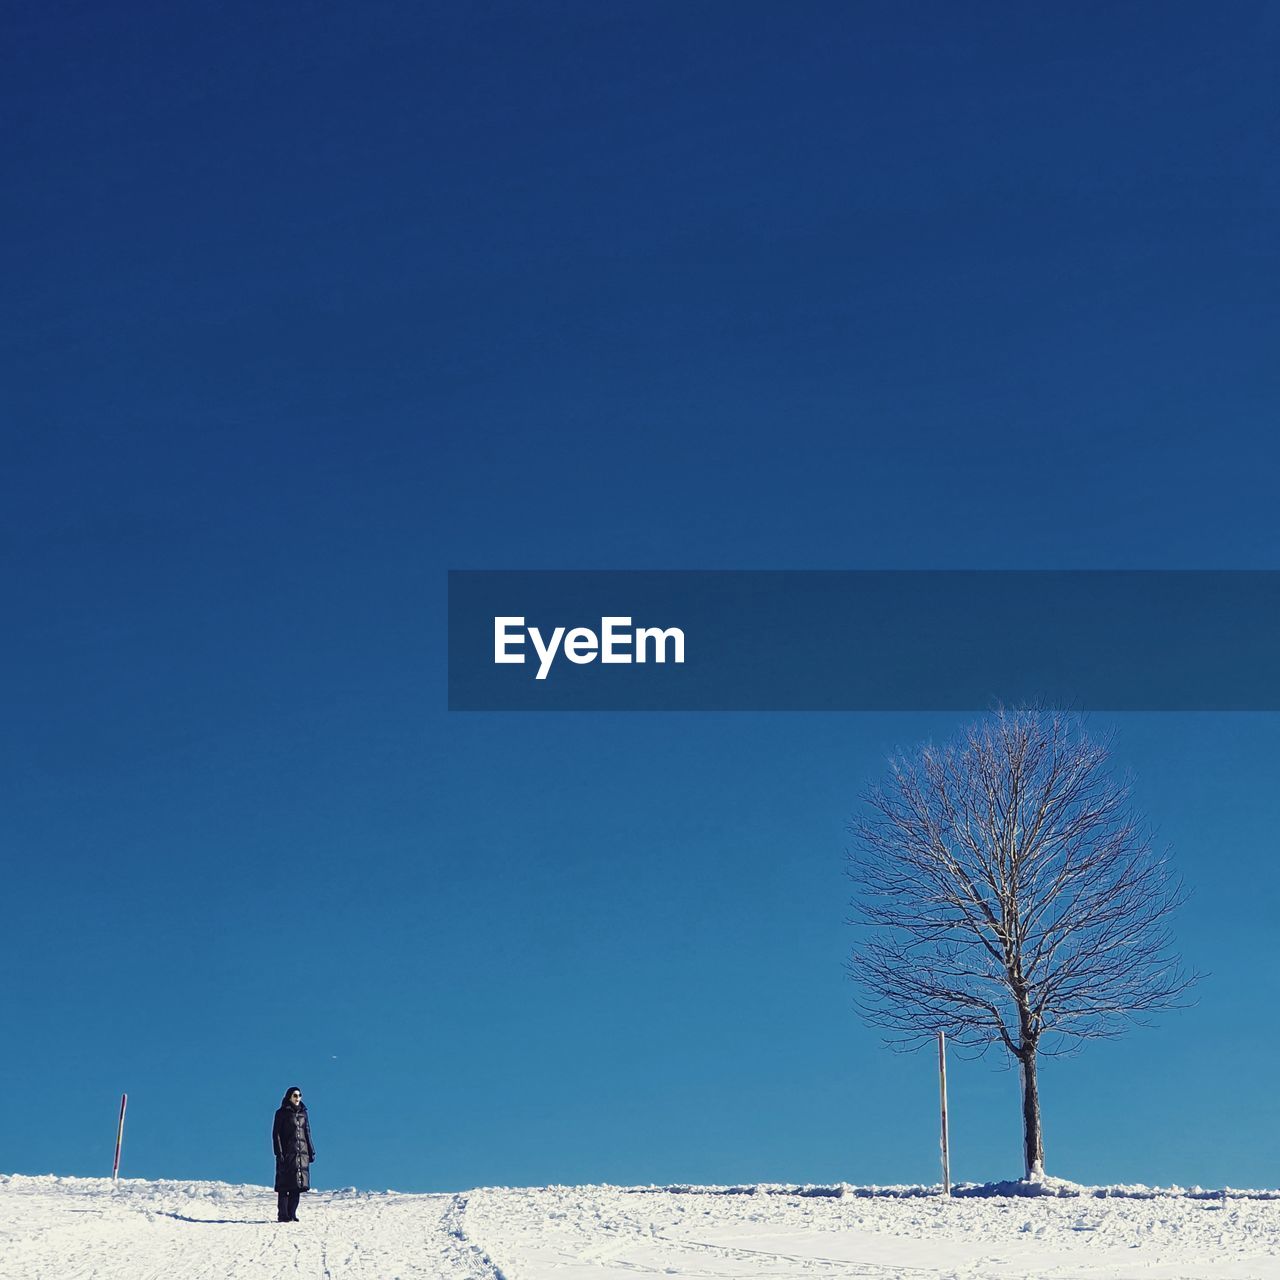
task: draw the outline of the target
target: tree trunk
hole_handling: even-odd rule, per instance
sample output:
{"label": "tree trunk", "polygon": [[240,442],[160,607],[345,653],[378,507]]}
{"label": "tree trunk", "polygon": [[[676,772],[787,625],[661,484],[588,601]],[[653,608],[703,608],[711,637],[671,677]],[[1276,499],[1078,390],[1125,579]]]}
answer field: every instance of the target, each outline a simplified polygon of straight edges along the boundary
{"label": "tree trunk", "polygon": [[1036,1052],[1035,1045],[1024,1047],[1020,1062],[1023,1095],[1023,1118],[1025,1175],[1027,1179],[1043,1175],[1044,1156],[1038,1087]]}

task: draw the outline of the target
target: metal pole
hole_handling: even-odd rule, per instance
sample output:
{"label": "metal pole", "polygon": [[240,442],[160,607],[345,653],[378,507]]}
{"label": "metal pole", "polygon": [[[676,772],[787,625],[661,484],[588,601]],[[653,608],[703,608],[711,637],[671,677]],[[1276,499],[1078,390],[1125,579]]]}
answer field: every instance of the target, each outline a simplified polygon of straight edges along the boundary
{"label": "metal pole", "polygon": [[949,1197],[951,1193],[949,1162],[949,1148],[945,1042],[944,1032],[938,1031],[938,1055],[940,1086],[941,1132],[940,1140],[943,1186],[943,1195]]}
{"label": "metal pole", "polygon": [[121,1098],[112,1177],[113,1183],[117,1182],[120,1164],[123,1133],[127,1100],[127,1093],[123,1093]]}

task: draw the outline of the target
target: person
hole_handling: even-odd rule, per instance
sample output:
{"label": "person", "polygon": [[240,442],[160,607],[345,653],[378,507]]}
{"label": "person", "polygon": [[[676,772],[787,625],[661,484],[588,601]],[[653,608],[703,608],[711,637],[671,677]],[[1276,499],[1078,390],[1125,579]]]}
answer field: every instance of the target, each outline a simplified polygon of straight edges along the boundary
{"label": "person", "polygon": [[273,1127],[273,1147],[276,1165],[274,1185],[278,1201],[278,1222],[296,1222],[300,1193],[310,1190],[309,1166],[315,1159],[307,1109],[302,1100],[301,1090],[295,1086],[287,1090],[275,1115]]}

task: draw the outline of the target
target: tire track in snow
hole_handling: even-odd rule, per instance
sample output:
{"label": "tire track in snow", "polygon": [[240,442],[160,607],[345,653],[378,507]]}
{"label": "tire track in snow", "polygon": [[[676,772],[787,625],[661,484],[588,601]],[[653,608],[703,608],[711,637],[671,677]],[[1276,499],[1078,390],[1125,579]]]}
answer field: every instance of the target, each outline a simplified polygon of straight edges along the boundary
{"label": "tire track in snow", "polygon": [[[460,1266],[460,1273],[476,1280],[482,1275],[490,1280],[510,1280],[484,1249],[466,1235],[465,1221],[469,1198],[468,1194],[460,1193],[452,1196],[450,1205],[441,1217],[441,1225],[456,1252],[456,1261]],[[479,1267],[479,1276],[476,1271],[474,1267]]]}
{"label": "tire track in snow", "polygon": [[834,1269],[853,1280],[873,1280],[881,1277],[905,1280],[930,1280],[941,1275],[937,1269],[917,1267],[908,1264],[886,1263],[824,1257],[820,1255],[792,1254],[780,1251],[755,1249],[680,1238],[654,1231],[653,1238],[673,1244],[682,1249],[702,1250],[731,1260],[763,1258],[796,1266],[805,1271],[829,1271]]}

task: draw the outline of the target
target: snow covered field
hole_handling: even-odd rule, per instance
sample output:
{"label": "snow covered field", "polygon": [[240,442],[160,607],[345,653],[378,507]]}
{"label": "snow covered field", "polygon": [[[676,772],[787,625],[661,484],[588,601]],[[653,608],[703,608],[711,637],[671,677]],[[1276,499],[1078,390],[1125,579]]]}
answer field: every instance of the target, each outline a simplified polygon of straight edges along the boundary
{"label": "snow covered field", "polygon": [[919,1188],[613,1188],[480,1189],[458,1194],[417,1195],[339,1191],[304,1195],[298,1224],[276,1225],[274,1194],[264,1187],[124,1180],[113,1193],[109,1180],[0,1175],[0,1276],[5,1280],[228,1280],[306,1276],[392,1280],[422,1276],[484,1280],[565,1280],[652,1275],[718,1280],[793,1277],[919,1280],[924,1277],[1188,1280],[1280,1279],[1280,1192],[1153,1192],[1143,1188],[1090,1189],[1050,1182],[1051,1195],[1000,1194],[1020,1187],[975,1188],[947,1203]]}

